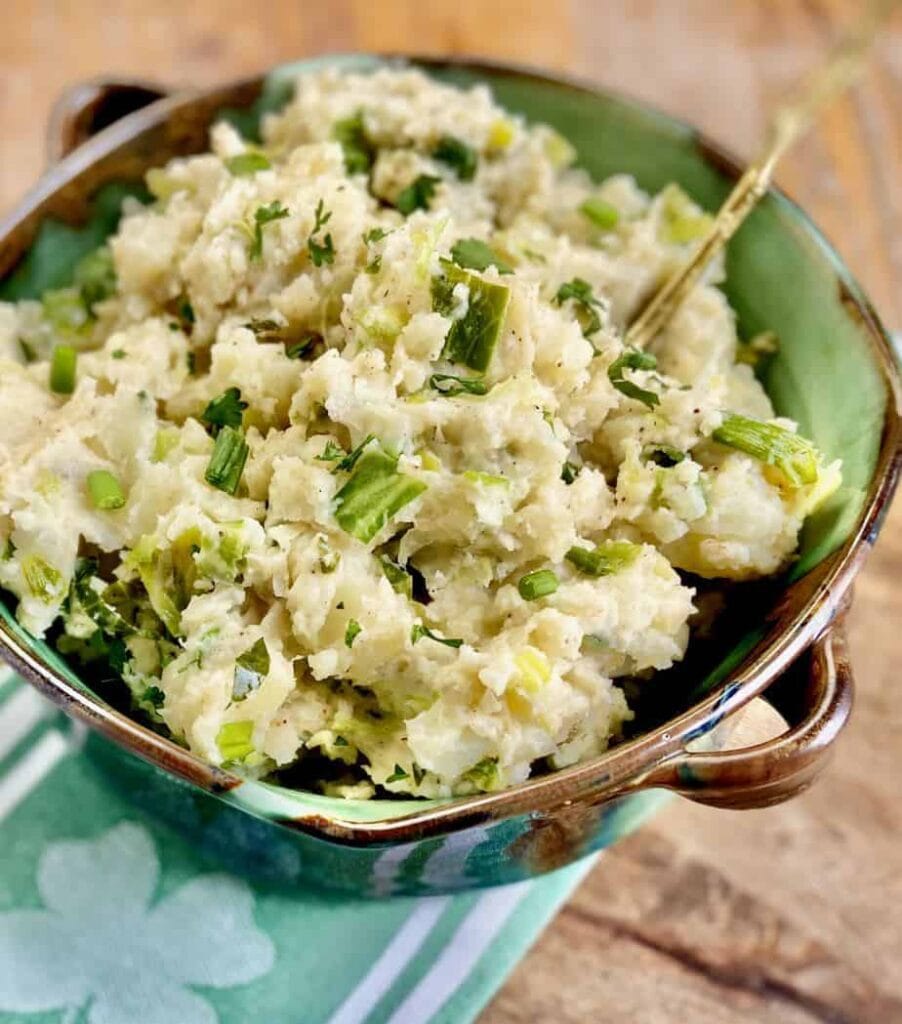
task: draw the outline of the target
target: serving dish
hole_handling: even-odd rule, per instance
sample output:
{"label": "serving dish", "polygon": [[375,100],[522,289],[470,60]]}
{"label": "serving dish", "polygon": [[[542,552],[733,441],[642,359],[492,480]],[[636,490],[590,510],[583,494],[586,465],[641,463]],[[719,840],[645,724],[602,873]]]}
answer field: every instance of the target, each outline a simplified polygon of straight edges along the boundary
{"label": "serving dish", "polygon": [[[807,786],[818,773],[851,708],[852,682],[841,621],[851,583],[874,539],[894,488],[900,462],[900,392],[889,340],[856,283],[805,215],[784,196],[774,191],[736,237],[729,252],[729,296],[745,333],[773,327],[784,343],[765,380],[779,412],[793,416],[828,458],[843,458],[844,488],[806,524],[799,560],[778,588],[736,590],[731,600],[741,626],[704,661],[688,663],[669,700],[668,716],[599,758],[498,793],[440,801],[388,800],[344,801],[248,780],[206,764],[105,701],[47,645],[28,636],[14,621],[8,604],[0,605],[0,654],[63,708],[153,767],[97,749],[105,771],[186,826],[178,801],[168,800],[158,768],[222,798],[223,829],[239,808],[266,823],[241,831],[249,867],[262,850],[288,844],[300,855],[298,879],[367,894],[444,891],[513,881],[561,866],[633,830],[671,792],[721,807],[759,807],[788,798]],[[330,63],[360,70],[394,58],[321,57],[229,86],[167,97],[149,84],[100,82],[78,87],[61,100],[51,120],[50,155],[57,162],[0,228],[0,297],[24,297],[64,283],[74,261],[113,230],[121,196],[138,191],[144,171],[171,158],[205,149],[209,125],[224,114],[250,136],[261,113],[284,103],[293,75]],[[627,170],[650,190],[674,180],[705,206],[715,208],[741,170],[738,164],[687,126],[626,100],[583,85],[509,67],[405,58],[429,73],[458,84],[487,81],[505,107],[551,124],[574,142],[582,164],[596,177]],[[789,723],[783,735],[741,750],[721,750],[739,714],[764,692]]]}

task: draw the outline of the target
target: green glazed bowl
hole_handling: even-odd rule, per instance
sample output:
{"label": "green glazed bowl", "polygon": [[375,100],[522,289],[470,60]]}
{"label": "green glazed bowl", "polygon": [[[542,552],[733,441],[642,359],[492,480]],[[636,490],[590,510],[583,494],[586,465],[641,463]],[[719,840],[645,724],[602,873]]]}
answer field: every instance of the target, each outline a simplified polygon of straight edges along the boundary
{"label": "green glazed bowl", "polygon": [[[248,780],[206,763],[139,723],[95,693],[89,672],[76,673],[51,649],[15,623],[11,601],[0,602],[0,653],[41,691],[117,745],[95,738],[89,742],[97,770],[237,867],[251,871],[278,863],[281,850],[295,880],[370,895],[441,892],[510,882],[551,870],[610,844],[636,827],[672,792],[723,808],[759,807],[791,797],[813,781],[850,711],[852,685],[841,622],[852,581],[873,542],[896,483],[900,459],[900,396],[897,372],[886,334],[848,270],[805,215],[786,196],[772,190],[735,238],[728,252],[728,294],[745,336],[770,327],[783,343],[764,380],[779,413],[792,416],[830,459],[843,459],[842,490],[805,525],[799,561],[776,586],[739,588],[729,603],[742,613],[666,683],[649,688],[659,705],[640,713],[643,731],[600,757],[499,793],[439,801],[394,800],[343,801]],[[675,180],[709,210],[717,207],[741,171],[736,162],[685,124],[593,87],[516,68],[472,63],[353,55],[315,58],[225,87],[168,96],[146,83],[96,82],[75,88],[56,106],[50,128],[51,169],[0,227],[0,299],[21,298],[66,284],[75,261],[115,229],[122,196],[141,194],[144,171],[173,157],[203,151],[212,121],[225,115],[252,138],[263,113],[286,102],[294,76],[328,65],[362,71],[400,60],[454,84],[488,83],[503,106],[556,127],[575,144],[580,162],[595,178],[628,171],[649,191]],[[735,722],[763,693],[788,722],[783,735],[738,751],[721,749]]]}

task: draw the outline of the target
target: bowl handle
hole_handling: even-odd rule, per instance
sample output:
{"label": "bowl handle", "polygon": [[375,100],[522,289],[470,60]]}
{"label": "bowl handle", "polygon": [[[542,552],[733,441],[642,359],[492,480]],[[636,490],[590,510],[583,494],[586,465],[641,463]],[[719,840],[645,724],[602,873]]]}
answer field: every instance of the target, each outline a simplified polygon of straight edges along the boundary
{"label": "bowl handle", "polygon": [[153,83],[139,80],[96,79],[70,86],[57,100],[52,108],[46,134],[46,153],[49,166],[57,163],[88,139],[121,118],[166,96],[168,91]]}
{"label": "bowl handle", "polygon": [[837,621],[765,692],[766,702],[779,710],[785,729],[780,736],[739,749],[697,753],[686,749],[665,759],[641,780],[641,788],[663,787],[699,803],[723,808],[742,809],[760,808],[784,801],[806,789],[826,765],[834,741],[848,720],[853,700],[853,682],[843,621]]}

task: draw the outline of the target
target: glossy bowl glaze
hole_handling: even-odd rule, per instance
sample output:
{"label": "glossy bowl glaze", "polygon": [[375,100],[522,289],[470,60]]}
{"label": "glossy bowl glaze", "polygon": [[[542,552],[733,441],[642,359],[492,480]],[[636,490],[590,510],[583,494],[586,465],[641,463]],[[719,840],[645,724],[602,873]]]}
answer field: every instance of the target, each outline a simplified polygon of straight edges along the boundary
{"label": "glossy bowl glaze", "polygon": [[[667,718],[651,713],[645,730],[596,759],[494,794],[435,801],[399,800],[343,801],[248,780],[206,763],[127,716],[94,692],[88,672],[77,674],[48,645],[29,636],[15,623],[9,601],[0,605],[0,653],[41,691],[119,746],[92,740],[97,767],[141,802],[194,834],[207,848],[228,847],[229,862],[248,868],[290,846],[297,880],[370,895],[445,891],[511,882],[562,866],[631,832],[671,791],[714,806],[761,807],[793,796],[814,779],[850,712],[852,685],[841,622],[852,581],[874,540],[894,488],[900,461],[900,393],[896,367],[886,334],[848,270],[801,210],[774,190],[730,244],[727,290],[745,335],[771,327],[783,343],[764,380],[779,412],[793,417],[829,458],[843,458],[844,486],[805,526],[799,560],[783,580],[767,589],[737,588],[730,596],[735,629],[704,658],[690,662],[668,689]],[[405,61],[453,84],[488,83],[502,105],[553,125],[575,143],[581,164],[597,177],[625,170],[651,191],[675,180],[707,208],[716,208],[741,170],[737,162],[682,123],[591,86],[498,65],[353,55],[317,58],[224,87],[169,96],[147,83],[92,82],[70,91],[55,109],[50,132],[51,169],[0,227],[0,298],[18,298],[66,283],[74,261],[115,229],[121,197],[138,191],[147,168],[206,148],[208,128],[225,115],[252,137],[262,114],[285,103],[293,77],[326,64],[365,70],[390,61]],[[734,723],[764,693],[788,723],[782,735],[740,750],[722,749]],[[221,802],[199,801],[198,789],[220,796]]]}

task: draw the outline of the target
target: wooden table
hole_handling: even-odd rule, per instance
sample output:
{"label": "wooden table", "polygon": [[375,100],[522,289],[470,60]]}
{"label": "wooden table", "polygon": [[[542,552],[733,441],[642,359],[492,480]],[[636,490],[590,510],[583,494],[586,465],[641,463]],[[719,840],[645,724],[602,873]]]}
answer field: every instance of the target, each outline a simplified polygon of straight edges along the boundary
{"label": "wooden table", "polygon": [[[482,1024],[621,1022],[696,1024],[902,1021],[902,709],[894,659],[902,655],[902,588],[902,503],[897,505],[857,588],[851,639],[859,686],[856,714],[821,784],[790,804],[764,811],[728,814],[676,801],[650,826],[608,853],[485,1013]],[[317,51],[367,49],[495,56],[567,70],[632,93],[695,122],[740,153],[750,153],[772,100],[826,45],[860,0],[576,0],[554,3],[519,0],[460,0],[439,4],[416,0],[257,0],[152,0],[6,0],[0,41],[0,210],[7,208],[42,169],[43,123],[52,100],[68,82],[103,73],[153,77],[167,83],[209,83]],[[902,326],[902,19],[897,18],[863,87],[833,109],[807,143],[787,158],[778,177],[838,245],[889,325]]]}

